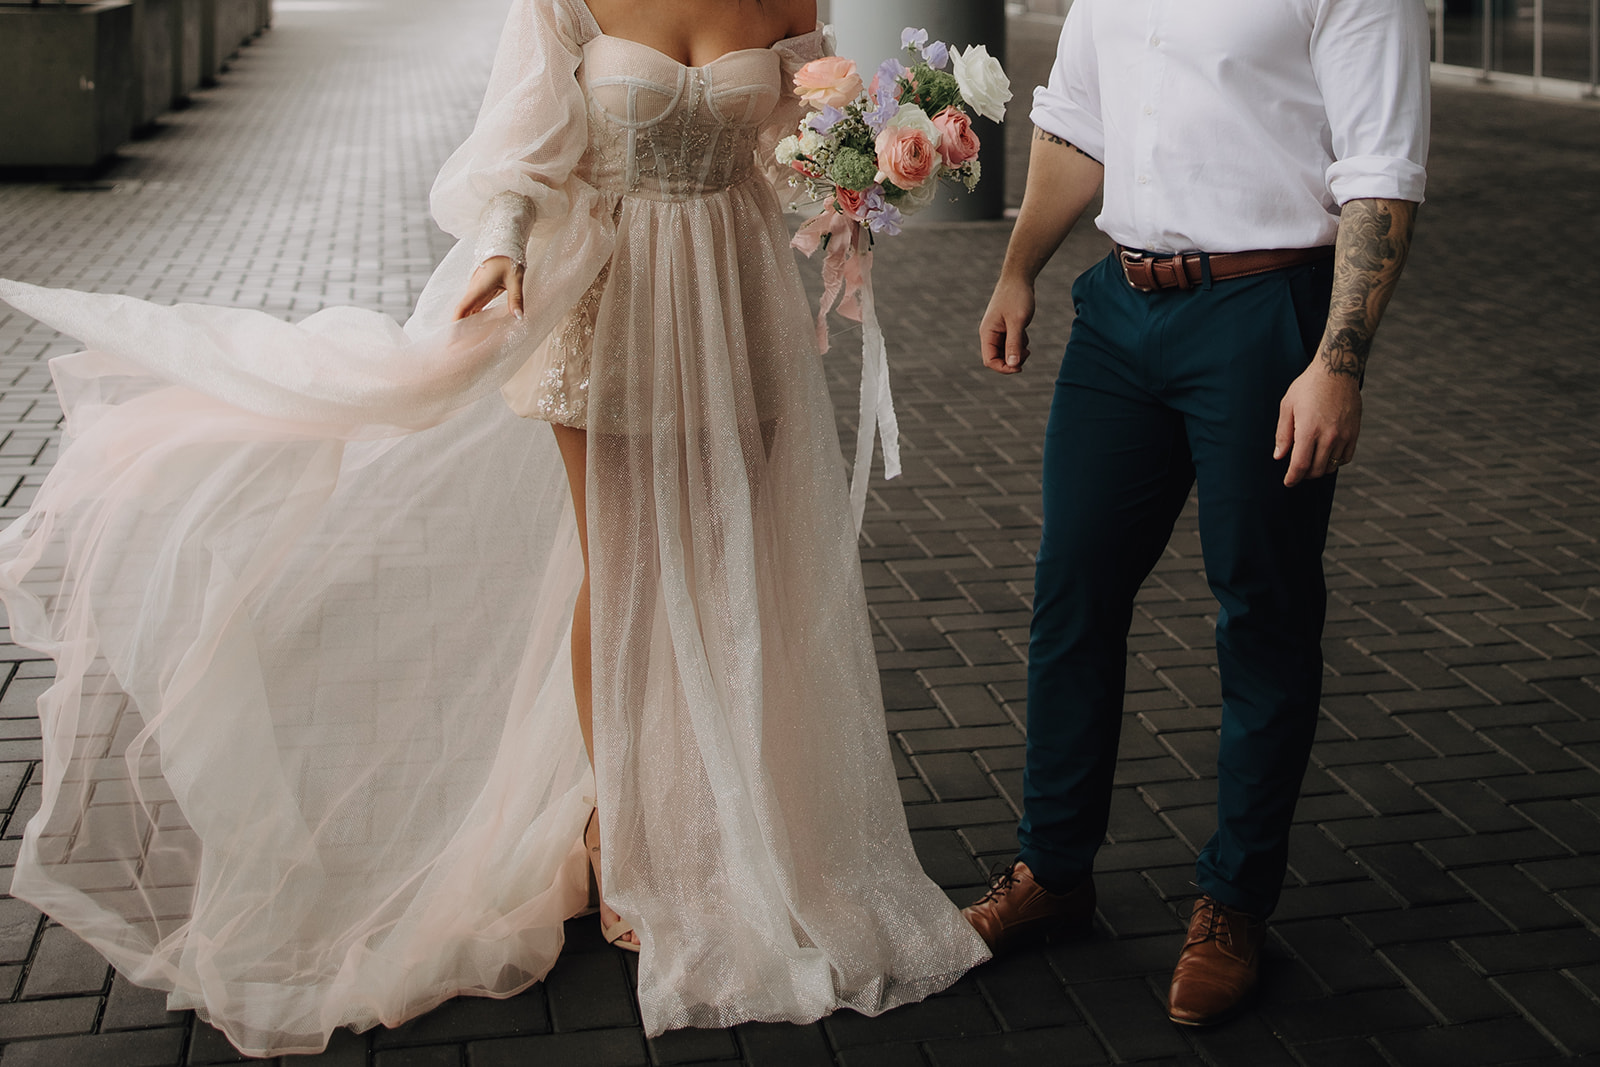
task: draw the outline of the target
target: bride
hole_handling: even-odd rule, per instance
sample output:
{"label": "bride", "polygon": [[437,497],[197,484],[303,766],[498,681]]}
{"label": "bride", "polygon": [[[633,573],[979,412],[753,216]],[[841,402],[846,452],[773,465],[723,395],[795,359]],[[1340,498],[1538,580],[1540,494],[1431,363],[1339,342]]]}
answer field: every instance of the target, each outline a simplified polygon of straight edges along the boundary
{"label": "bride", "polygon": [[196,1010],[248,1054],[319,1051],[337,1026],[394,1025],[459,994],[508,997],[545,976],[562,948],[563,921],[598,904],[607,939],[640,952],[639,995],[645,1030],[817,1018],[842,1006],[872,1015],[943,989],[987,951],[917,864],[897,797],[834,418],[779,202],[772,146],[800,120],[792,74],[826,47],[808,0],[514,0],[476,128],[440,173],[431,201],[438,224],[459,237],[403,328],[375,313],[334,307],[293,326],[256,312],[0,285],[0,298],[87,345],[51,365],[66,417],[67,446],[28,513],[0,535],[0,586],[16,641],[53,657],[58,679],[38,703],[44,738],[43,807],[27,828],[12,890],[76,932],[134,981],[170,991],[170,1007]]}

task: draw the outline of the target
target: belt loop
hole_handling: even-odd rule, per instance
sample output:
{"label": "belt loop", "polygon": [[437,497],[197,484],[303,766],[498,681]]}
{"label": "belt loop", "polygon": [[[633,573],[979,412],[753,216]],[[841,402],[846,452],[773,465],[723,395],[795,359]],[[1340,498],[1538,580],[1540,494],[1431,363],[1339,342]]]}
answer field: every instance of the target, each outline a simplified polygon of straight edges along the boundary
{"label": "belt loop", "polygon": [[1201,267],[1201,275],[1202,281],[1201,288],[1204,290],[1211,290],[1213,282],[1211,271],[1210,256],[1208,252],[1201,251],[1199,255]]}

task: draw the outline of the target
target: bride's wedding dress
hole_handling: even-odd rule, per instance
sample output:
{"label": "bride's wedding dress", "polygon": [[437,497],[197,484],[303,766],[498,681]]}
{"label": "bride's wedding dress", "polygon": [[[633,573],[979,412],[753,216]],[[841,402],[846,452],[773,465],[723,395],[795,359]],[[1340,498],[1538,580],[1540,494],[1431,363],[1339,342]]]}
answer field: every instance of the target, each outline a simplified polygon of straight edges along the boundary
{"label": "bride's wedding dress", "polygon": [[[165,989],[253,1054],[319,1050],[335,1027],[398,1023],[458,994],[508,996],[544,976],[561,950],[563,921],[586,907],[587,874],[580,833],[600,796],[607,899],[640,933],[639,995],[646,1030],[816,1018],[840,1006],[872,1014],[945,988],[987,951],[914,858],[892,768],[841,458],[820,359],[771,177],[759,164],[799,117],[790,76],[824,47],[820,32],[688,69],[649,47],[603,35],[582,0],[515,0],[477,129],[439,176],[435,218],[463,240],[439,268],[404,329],[377,314],[335,307],[293,326],[256,312],[0,285],[0,297],[88,347],[52,363],[69,441],[30,511],[0,535],[0,585],[15,641],[55,658],[58,679],[39,702],[44,741],[43,807],[27,828],[12,890],[78,933],[136,982]],[[588,430],[597,765],[592,779],[573,709],[567,634],[582,567],[564,472],[549,430],[517,414],[581,401]],[[533,203],[525,319],[494,309],[455,325],[449,311],[465,290],[484,206],[510,192]],[[573,325],[593,353],[585,389],[570,367]]]}

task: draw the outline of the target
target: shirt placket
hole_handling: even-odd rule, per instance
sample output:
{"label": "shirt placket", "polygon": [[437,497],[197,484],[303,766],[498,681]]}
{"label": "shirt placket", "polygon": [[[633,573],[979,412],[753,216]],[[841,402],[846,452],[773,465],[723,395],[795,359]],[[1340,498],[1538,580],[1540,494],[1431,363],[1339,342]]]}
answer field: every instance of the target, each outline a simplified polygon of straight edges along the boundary
{"label": "shirt placket", "polygon": [[1161,114],[1159,95],[1165,64],[1163,33],[1168,24],[1167,11],[1170,0],[1150,0],[1143,37],[1138,46],[1140,54],[1138,87],[1134,119],[1133,180],[1134,227],[1141,236],[1142,247],[1154,250],[1162,233],[1156,224],[1160,217],[1161,188],[1153,165]]}

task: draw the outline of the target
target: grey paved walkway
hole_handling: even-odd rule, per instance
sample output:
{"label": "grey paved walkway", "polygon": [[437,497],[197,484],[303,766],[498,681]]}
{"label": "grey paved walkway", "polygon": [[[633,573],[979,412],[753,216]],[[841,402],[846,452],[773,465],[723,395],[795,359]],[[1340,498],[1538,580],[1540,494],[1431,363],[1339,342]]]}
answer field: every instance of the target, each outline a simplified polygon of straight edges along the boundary
{"label": "grey paved walkway", "polygon": [[[1129,707],[1096,937],[981,968],[946,995],[873,1021],[845,1013],[816,1026],[680,1033],[647,1045],[637,1028],[627,960],[599,945],[590,922],[572,925],[570,951],[545,983],[511,1002],[456,1001],[398,1030],[338,1037],[323,1063],[380,1067],[673,1063],[913,1065],[1140,1062],[1230,1065],[1499,1064],[1600,1056],[1600,329],[1600,110],[1454,91],[1439,93],[1432,189],[1410,270],[1376,354],[1359,463],[1343,475],[1332,541],[1327,697],[1259,1005],[1232,1024],[1204,1035],[1171,1028],[1158,1008],[1178,943],[1194,852],[1211,830],[1218,695],[1210,633],[1213,617],[1190,513],[1140,599],[1128,669]],[[445,243],[426,220],[425,197],[434,169],[471,122],[503,0],[280,0],[278,26],[111,174],[114,192],[65,192],[51,185],[0,185],[0,276],[156,297],[249,304],[294,317],[334,301],[405,312]],[[926,868],[962,902],[978,892],[988,863],[1009,857],[1018,791],[1030,556],[1037,537],[1038,452],[1055,360],[1070,323],[1069,281],[1103,249],[1093,232],[1076,235],[1045,279],[1034,367],[1008,382],[977,369],[969,340],[1004,248],[1005,225],[921,229],[885,246],[880,273],[905,438],[906,477],[877,488],[863,550],[909,818]],[[0,1066],[214,1064],[237,1059],[213,1030],[125,983],[70,935],[8,898],[0,906]],[[51,460],[56,418],[43,359],[73,345],[0,311],[0,516],[16,515]],[[33,702],[50,669],[0,645],[0,779],[6,863],[35,800]],[[1013,70],[1023,87],[1044,76],[1052,28],[1014,23]],[[843,429],[850,430],[854,368],[841,356],[836,373]]]}

